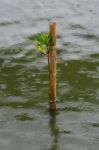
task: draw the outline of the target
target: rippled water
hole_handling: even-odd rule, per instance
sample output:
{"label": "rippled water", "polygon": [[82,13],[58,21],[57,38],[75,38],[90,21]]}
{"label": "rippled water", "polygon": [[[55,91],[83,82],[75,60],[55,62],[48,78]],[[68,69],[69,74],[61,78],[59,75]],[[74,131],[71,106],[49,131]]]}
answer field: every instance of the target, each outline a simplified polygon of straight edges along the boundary
{"label": "rippled water", "polygon": [[[20,0],[0,0],[0,150],[99,150],[99,0],[93,0],[53,0],[48,1],[44,0],[30,0],[26,1]],[[57,113],[50,113],[48,103],[48,78],[47,57],[42,55],[36,51],[34,40],[36,34],[42,32],[48,32],[48,25],[50,20],[55,20],[57,23],[57,50],[58,54],[57,61]]]}

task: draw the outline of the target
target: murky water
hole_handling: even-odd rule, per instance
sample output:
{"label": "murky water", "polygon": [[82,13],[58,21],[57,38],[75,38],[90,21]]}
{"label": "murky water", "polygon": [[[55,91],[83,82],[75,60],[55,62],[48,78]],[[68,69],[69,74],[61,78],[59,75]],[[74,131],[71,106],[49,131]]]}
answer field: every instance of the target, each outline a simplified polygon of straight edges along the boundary
{"label": "murky water", "polygon": [[[48,1],[44,0],[30,0],[26,1],[20,0],[0,0],[0,150],[99,150],[99,0],[93,0],[53,0]],[[48,99],[48,78],[47,57],[42,55],[36,51],[34,40],[36,34],[42,32],[48,32],[48,25],[50,20],[55,20],[57,23],[57,49],[58,53],[57,64],[57,112],[54,114],[49,112]]]}

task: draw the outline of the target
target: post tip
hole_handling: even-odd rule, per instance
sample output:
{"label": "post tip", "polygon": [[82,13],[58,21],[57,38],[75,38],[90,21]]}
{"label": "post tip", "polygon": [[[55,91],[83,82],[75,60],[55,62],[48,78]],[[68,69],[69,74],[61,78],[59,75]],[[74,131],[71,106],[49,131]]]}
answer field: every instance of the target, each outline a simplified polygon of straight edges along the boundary
{"label": "post tip", "polygon": [[56,25],[56,22],[51,20],[49,23],[51,25]]}

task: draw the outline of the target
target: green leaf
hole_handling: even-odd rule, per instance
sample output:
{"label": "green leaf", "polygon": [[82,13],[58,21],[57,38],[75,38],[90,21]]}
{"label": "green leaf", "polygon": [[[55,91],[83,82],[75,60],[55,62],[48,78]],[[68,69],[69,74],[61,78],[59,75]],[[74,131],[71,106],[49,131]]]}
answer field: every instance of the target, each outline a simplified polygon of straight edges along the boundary
{"label": "green leaf", "polygon": [[43,53],[46,54],[47,54],[47,52],[44,46],[40,45],[41,46],[36,46],[37,50],[38,50]]}
{"label": "green leaf", "polygon": [[52,42],[52,40],[49,34],[47,33],[41,33],[37,35],[36,40],[37,45],[36,48],[40,51],[44,53],[44,54],[48,52],[47,51]]}

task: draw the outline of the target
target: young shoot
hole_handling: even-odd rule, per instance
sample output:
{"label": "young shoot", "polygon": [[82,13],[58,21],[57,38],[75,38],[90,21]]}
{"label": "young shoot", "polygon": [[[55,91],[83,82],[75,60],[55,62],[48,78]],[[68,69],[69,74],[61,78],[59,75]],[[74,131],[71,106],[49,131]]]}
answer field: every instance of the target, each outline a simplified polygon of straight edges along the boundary
{"label": "young shoot", "polygon": [[52,40],[49,34],[47,33],[41,33],[37,35],[36,39],[36,43],[37,45],[36,46],[37,50],[38,50],[44,54],[47,54],[49,50],[49,48],[52,42]]}

